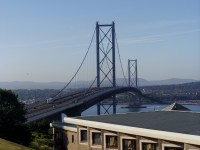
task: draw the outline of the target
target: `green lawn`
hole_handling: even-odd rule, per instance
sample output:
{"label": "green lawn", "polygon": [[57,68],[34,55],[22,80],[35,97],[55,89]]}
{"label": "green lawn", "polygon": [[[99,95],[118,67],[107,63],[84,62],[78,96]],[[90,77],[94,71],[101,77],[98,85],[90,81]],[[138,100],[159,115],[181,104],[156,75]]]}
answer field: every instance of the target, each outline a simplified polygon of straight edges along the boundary
{"label": "green lawn", "polygon": [[9,141],[3,140],[5,139],[0,139],[0,150],[31,150],[33,149],[17,144]]}

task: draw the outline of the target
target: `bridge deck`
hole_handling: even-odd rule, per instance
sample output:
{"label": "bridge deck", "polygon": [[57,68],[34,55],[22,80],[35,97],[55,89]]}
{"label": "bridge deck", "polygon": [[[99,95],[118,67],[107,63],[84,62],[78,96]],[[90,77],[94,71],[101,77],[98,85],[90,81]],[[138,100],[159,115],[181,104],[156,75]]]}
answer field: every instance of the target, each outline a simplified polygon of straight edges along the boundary
{"label": "bridge deck", "polygon": [[32,106],[33,107],[28,108],[28,112],[26,116],[27,120],[27,123],[31,122],[44,118],[60,113],[68,111],[79,111],[81,112],[85,110],[99,102],[116,94],[130,91],[131,92],[138,93],[136,94],[142,95],[142,94],[138,89],[131,87],[118,87],[114,88],[95,88],[88,91],[82,91],[78,93],[57,98],[58,99],[55,99],[53,103],[49,104],[45,102],[42,102]]}

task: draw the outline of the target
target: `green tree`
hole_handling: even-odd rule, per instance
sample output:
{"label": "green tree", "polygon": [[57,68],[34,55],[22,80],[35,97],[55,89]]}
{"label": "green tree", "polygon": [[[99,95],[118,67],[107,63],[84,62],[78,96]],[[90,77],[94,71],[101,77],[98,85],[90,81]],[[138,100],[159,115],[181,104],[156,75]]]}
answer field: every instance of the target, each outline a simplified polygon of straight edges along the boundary
{"label": "green tree", "polygon": [[10,90],[6,90],[0,89],[0,138],[3,138],[20,144],[27,145],[30,143],[31,139],[31,134],[27,126],[24,124],[26,120],[25,116],[26,112],[26,111],[23,104],[19,103],[19,102],[16,95]]}
{"label": "green tree", "polygon": [[43,120],[38,120],[40,121],[33,122],[29,124],[29,128],[31,129],[32,133],[32,137],[33,137],[32,141],[30,145],[30,147],[36,150],[51,150],[53,145],[52,146],[52,142],[53,132],[51,127],[50,129],[50,124],[51,120],[47,119],[41,119]]}

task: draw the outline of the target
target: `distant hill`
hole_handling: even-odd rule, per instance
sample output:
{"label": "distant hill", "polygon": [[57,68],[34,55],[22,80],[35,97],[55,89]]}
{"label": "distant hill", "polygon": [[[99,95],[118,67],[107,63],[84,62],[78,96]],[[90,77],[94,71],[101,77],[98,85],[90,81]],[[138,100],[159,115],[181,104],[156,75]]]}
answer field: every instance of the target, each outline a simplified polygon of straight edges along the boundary
{"label": "distant hill", "polygon": [[[66,85],[66,83],[64,82],[26,82],[28,81],[24,82],[14,81],[12,82],[0,82],[0,88],[7,89],[60,89]],[[140,78],[139,79],[138,83],[140,87],[141,86],[146,86],[159,85],[163,85],[180,84],[193,82],[197,82],[197,80],[189,79],[180,79],[176,78],[163,80],[158,80],[150,81]],[[81,87],[79,88],[87,87],[92,83],[88,81],[79,81],[75,84],[77,85],[72,84],[71,88],[76,87]],[[117,79],[117,83],[121,86],[124,81],[124,79]],[[107,83],[109,82],[105,82],[105,85],[109,84]]]}
{"label": "distant hill", "polygon": [[198,80],[188,79],[170,78],[172,79],[158,80],[150,81],[143,79],[140,78],[139,81],[139,86],[145,86],[160,85],[167,85],[178,84],[189,83],[194,82],[198,82]]}
{"label": "distant hill", "polygon": [[11,82],[0,82],[0,88],[9,89],[59,89],[65,86],[66,83],[62,82],[37,82],[21,81],[15,81]]}

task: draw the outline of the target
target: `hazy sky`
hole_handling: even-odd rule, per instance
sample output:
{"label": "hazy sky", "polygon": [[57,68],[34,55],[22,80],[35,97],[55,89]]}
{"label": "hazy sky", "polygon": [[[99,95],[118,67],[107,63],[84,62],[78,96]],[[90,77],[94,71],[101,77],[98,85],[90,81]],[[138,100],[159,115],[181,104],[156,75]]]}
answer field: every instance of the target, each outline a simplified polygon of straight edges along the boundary
{"label": "hazy sky", "polygon": [[[171,78],[187,78],[200,80],[200,0],[103,0],[99,1],[89,0],[75,0],[73,1],[65,0],[2,0],[0,2],[0,82],[5,81],[36,81],[40,82],[63,81],[67,81],[74,73],[78,67],[89,45],[97,20],[101,24],[106,24],[115,22],[117,37],[123,65],[126,69],[128,59],[138,59],[138,65],[139,77],[149,80],[157,80]],[[94,68],[91,67],[85,71],[88,75],[92,69],[95,73],[95,59],[89,60]],[[95,47],[94,48],[90,57],[95,58]],[[118,70],[117,77],[122,77]]]}

